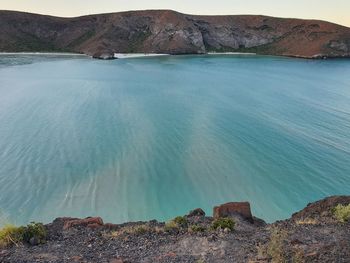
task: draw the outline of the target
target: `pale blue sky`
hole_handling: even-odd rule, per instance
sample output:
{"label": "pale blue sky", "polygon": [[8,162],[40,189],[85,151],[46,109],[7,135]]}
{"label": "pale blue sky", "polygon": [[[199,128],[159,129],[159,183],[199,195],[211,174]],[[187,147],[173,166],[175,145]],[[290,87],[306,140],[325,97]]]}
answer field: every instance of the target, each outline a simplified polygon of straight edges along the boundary
{"label": "pale blue sky", "polygon": [[0,9],[15,10],[54,15],[63,16],[74,16],[99,13],[146,9],[171,9],[186,13],[199,14],[260,14],[283,17],[310,18],[326,20],[350,26],[350,0],[191,0],[172,0],[97,0],[7,0],[0,0]]}

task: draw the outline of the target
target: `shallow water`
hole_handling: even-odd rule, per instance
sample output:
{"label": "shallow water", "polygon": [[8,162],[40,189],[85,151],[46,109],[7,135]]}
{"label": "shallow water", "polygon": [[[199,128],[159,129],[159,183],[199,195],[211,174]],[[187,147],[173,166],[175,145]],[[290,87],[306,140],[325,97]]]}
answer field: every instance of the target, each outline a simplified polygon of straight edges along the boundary
{"label": "shallow water", "polygon": [[22,224],[35,220],[46,222],[60,216],[84,217],[97,215],[115,223],[129,221],[154,219],[164,220],[183,214],[196,207],[202,207],[210,214],[213,206],[224,202],[246,200],[251,202],[254,215],[270,222],[287,217],[310,202],[333,194],[350,194],[350,60],[317,61],[257,56],[182,56],[102,61],[79,57],[21,56],[0,56],[0,216],[2,220]]}

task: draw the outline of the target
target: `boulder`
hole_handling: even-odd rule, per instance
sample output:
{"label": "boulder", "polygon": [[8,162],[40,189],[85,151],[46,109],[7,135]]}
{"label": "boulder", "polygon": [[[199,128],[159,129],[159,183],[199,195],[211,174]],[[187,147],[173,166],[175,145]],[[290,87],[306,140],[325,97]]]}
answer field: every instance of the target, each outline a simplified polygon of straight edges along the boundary
{"label": "boulder", "polygon": [[230,217],[239,215],[243,217],[244,219],[249,221],[253,223],[254,222],[251,211],[249,202],[231,202],[218,206],[214,207],[213,212],[213,217],[217,219],[217,218],[226,217]]}
{"label": "boulder", "polygon": [[65,230],[66,230],[72,227],[79,226],[83,226],[95,228],[98,226],[103,226],[103,222],[102,218],[98,217],[87,217],[89,218],[81,219],[77,219],[69,220],[65,221],[63,228]]}
{"label": "boulder", "polygon": [[31,237],[29,241],[30,245],[35,246],[36,246],[40,243],[38,239],[39,238],[33,237],[32,238]]}
{"label": "boulder", "polygon": [[186,216],[190,217],[203,216],[205,216],[205,212],[200,208],[196,208],[198,209],[195,209],[189,212],[190,213]]}

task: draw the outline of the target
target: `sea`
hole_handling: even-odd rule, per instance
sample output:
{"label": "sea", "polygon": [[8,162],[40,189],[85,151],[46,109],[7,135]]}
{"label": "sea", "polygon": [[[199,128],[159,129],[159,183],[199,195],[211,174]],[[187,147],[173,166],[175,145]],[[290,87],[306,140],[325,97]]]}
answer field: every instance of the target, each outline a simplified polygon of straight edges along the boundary
{"label": "sea", "polygon": [[215,205],[235,201],[250,201],[253,215],[269,222],[287,218],[310,203],[330,195],[350,195],[350,59],[311,60],[266,56],[229,54],[225,55],[194,55],[129,58],[104,61],[82,56],[42,54],[1,54],[0,59],[0,224],[10,223],[20,225],[34,221],[47,223],[58,217],[77,217],[100,216],[107,222],[119,223],[154,219],[165,221],[199,207],[210,216]]}

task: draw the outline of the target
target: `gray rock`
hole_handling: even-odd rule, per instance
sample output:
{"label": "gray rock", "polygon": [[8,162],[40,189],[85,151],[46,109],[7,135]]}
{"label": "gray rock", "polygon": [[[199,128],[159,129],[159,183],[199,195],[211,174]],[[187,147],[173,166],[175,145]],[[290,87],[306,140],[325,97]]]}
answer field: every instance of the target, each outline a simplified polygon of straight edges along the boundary
{"label": "gray rock", "polygon": [[205,212],[200,208],[196,208],[198,209],[195,209],[189,212],[190,213],[186,216],[190,217],[201,216],[205,216]]}
{"label": "gray rock", "polygon": [[31,237],[29,241],[30,245],[34,246],[39,245],[40,242],[39,241],[36,237],[32,237],[32,239]]}

